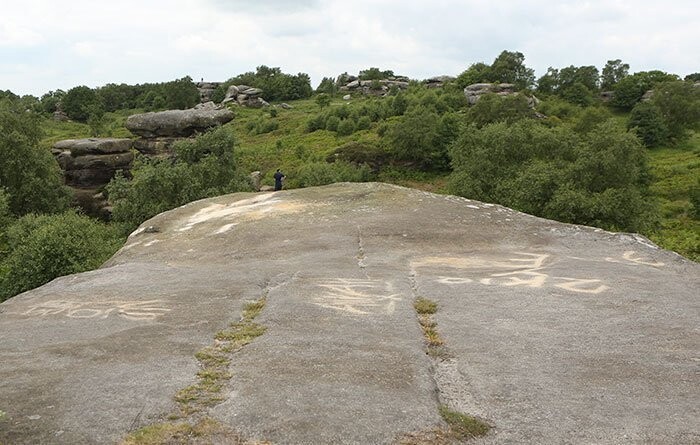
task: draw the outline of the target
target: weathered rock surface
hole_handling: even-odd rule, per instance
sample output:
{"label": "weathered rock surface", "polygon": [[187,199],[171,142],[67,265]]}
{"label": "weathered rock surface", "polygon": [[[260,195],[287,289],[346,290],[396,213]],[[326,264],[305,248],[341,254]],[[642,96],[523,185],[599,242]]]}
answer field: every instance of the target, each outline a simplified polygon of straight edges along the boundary
{"label": "weathered rock surface", "polygon": [[60,141],[54,144],[52,151],[59,165],[63,171],[65,184],[73,189],[75,200],[75,204],[91,215],[101,217],[109,217],[108,203],[100,193],[101,189],[114,177],[117,171],[121,171],[128,176],[135,155],[131,151],[133,140],[124,138],[88,138],[86,139],[73,139]]}
{"label": "weathered rock surface", "polygon": [[428,88],[442,88],[446,83],[452,82],[456,80],[456,78],[452,76],[443,75],[439,76],[435,76],[425,80],[425,83]]}
{"label": "weathered rock surface", "polygon": [[344,79],[346,83],[338,85],[340,91],[346,92],[357,92],[364,95],[385,96],[393,88],[395,88],[403,90],[408,88],[409,84],[409,79],[404,76],[399,76],[378,80],[361,80],[354,76],[349,76]]}
{"label": "weathered rock surface", "polygon": [[[175,392],[194,383],[200,367],[194,353],[213,343],[215,334],[239,318],[244,304],[267,295],[267,305],[256,320],[268,330],[234,355],[229,370],[232,376],[219,395],[224,399],[205,413],[252,441],[292,444],[389,444],[408,432],[429,431],[441,425],[438,403],[485,419],[495,428],[472,444],[573,443],[617,444],[621,443],[694,444],[700,442],[700,375],[698,371],[700,266],[634,235],[618,234],[536,218],[495,205],[379,184],[339,184],[330,186],[262,194],[236,194],[192,203],[148,220],[100,270],[61,278],[0,304],[0,409],[8,414],[0,422],[0,442],[10,444],[114,443],[130,431],[162,419],[173,409]],[[418,295],[438,302],[437,329],[449,353],[441,360],[426,355],[423,337],[412,304]]]}
{"label": "weathered rock surface", "polygon": [[[507,83],[478,83],[466,86],[464,89],[464,93],[469,105],[475,105],[482,96],[488,93],[493,93],[503,96],[505,96],[521,94],[515,91],[515,85]],[[534,96],[526,96],[527,101],[530,108],[534,108],[539,104],[539,100]]]}
{"label": "weathered rock surface", "polygon": [[232,120],[234,116],[230,110],[215,107],[211,102],[191,109],[183,110],[170,110],[132,115],[128,117],[125,125],[127,129],[136,135],[147,138],[164,137],[187,137],[199,132],[203,132],[217,126],[222,125]]}
{"label": "weathered rock surface", "polygon": [[269,103],[262,98],[263,90],[245,85],[231,85],[228,89],[222,103],[234,102],[242,106],[254,108],[259,108],[269,106]]}
{"label": "weathered rock surface", "polygon": [[202,80],[202,81],[194,83],[199,91],[200,95],[200,99],[201,103],[205,103],[211,101],[213,94],[216,90],[223,82],[206,82]]}

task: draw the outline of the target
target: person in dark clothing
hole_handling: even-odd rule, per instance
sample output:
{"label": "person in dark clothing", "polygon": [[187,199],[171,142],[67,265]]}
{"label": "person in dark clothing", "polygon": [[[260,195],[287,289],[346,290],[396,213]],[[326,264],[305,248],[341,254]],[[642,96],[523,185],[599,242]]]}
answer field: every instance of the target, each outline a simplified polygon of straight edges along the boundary
{"label": "person in dark clothing", "polygon": [[274,173],[275,185],[275,191],[278,191],[282,189],[282,181],[285,177],[285,175],[279,170],[281,169],[277,169],[275,175]]}

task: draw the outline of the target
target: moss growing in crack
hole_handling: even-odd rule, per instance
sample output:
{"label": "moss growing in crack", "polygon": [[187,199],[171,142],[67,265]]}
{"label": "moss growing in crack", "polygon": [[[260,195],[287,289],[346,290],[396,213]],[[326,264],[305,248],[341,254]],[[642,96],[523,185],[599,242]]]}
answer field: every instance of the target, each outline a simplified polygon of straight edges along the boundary
{"label": "moss growing in crack", "polygon": [[122,441],[119,445],[171,445],[225,443],[228,444],[241,445],[246,443],[242,438],[216,420],[208,417],[205,417],[192,424],[186,422],[176,423],[160,423],[146,426],[131,434]]}
{"label": "moss growing in crack", "polygon": [[254,302],[249,303],[244,307],[243,314],[243,322],[251,321],[255,318],[261,313],[264,308],[266,304],[266,297],[262,297],[262,298]]}
{"label": "moss growing in crack", "polygon": [[446,405],[441,405],[439,408],[439,412],[442,417],[449,426],[451,435],[458,440],[465,440],[485,435],[488,433],[491,427],[487,424],[479,419],[456,411],[450,410]]}
{"label": "moss growing in crack", "polygon": [[422,297],[418,297],[414,303],[414,307],[416,311],[419,315],[424,315],[435,314],[437,311],[437,303],[430,300]]}
{"label": "moss growing in crack", "polygon": [[255,323],[249,322],[233,323],[230,329],[218,332],[215,338],[220,341],[230,342],[234,347],[241,347],[251,342],[251,341],[265,332],[266,328]]}
{"label": "moss growing in crack", "polygon": [[231,353],[241,348],[265,332],[265,327],[252,322],[265,308],[266,299],[264,298],[245,305],[240,322],[233,323],[226,329],[215,334],[215,343],[200,350],[195,355],[202,368],[197,374],[197,382],[177,392],[174,398],[179,406],[179,412],[174,412],[167,416],[168,421],[147,426],[129,435],[120,445],[162,445],[222,443],[231,444],[248,444],[237,435],[214,419],[201,416],[205,409],[220,403],[224,400],[220,395],[226,381],[233,376],[227,371],[231,361]]}
{"label": "moss growing in crack", "polygon": [[441,347],[444,345],[444,341],[437,330],[437,323],[434,321],[432,316],[437,312],[437,303],[419,296],[414,303],[414,307],[418,315],[418,319],[426,341],[427,343],[427,351],[431,356],[438,357],[442,357],[446,355],[446,351]]}

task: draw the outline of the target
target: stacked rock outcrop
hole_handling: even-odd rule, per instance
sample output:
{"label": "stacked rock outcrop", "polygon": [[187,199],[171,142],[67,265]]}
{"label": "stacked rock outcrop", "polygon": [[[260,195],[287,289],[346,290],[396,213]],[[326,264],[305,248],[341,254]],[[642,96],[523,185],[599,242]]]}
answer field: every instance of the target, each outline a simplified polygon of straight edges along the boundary
{"label": "stacked rock outcrop", "polygon": [[456,80],[456,78],[451,76],[444,75],[440,76],[436,76],[425,80],[424,82],[428,88],[442,88],[445,84]]}
{"label": "stacked rock outcrop", "polygon": [[73,189],[77,205],[87,213],[95,216],[106,217],[109,213],[108,205],[101,192],[103,187],[115,176],[116,172],[121,170],[128,175],[134,156],[132,150],[132,139],[102,138],[89,138],[87,139],[73,139],[60,141],[55,144],[52,151],[64,174],[65,184]]}
{"label": "stacked rock outcrop", "polygon": [[216,90],[223,82],[204,82],[203,80],[200,82],[196,82],[195,85],[199,91],[200,95],[200,103],[206,103],[212,100],[212,96]]}
{"label": "stacked rock outcrop", "polygon": [[225,97],[222,103],[223,104],[234,102],[239,105],[254,108],[260,108],[268,106],[270,105],[262,98],[263,90],[253,87],[245,85],[231,85],[227,90]]}
{"label": "stacked rock outcrop", "polygon": [[229,109],[217,107],[212,101],[187,110],[170,110],[132,115],[128,117],[125,125],[127,129],[141,138],[134,141],[134,148],[145,155],[160,157],[170,155],[173,144],[178,141],[190,137],[231,121],[235,117]]}
{"label": "stacked rock outcrop", "polygon": [[[493,93],[502,96],[521,94],[515,91],[515,85],[508,83],[476,83],[468,86],[464,88],[464,93],[470,106],[477,103],[481,96],[488,93]],[[526,96],[530,108],[533,108],[538,105],[539,101],[535,96]]]}
{"label": "stacked rock outcrop", "polygon": [[409,79],[404,76],[397,76],[379,80],[362,80],[355,76],[345,76],[343,84],[339,85],[339,90],[343,92],[356,92],[365,95],[384,96],[393,88],[397,88],[403,90],[408,88],[409,84]]}

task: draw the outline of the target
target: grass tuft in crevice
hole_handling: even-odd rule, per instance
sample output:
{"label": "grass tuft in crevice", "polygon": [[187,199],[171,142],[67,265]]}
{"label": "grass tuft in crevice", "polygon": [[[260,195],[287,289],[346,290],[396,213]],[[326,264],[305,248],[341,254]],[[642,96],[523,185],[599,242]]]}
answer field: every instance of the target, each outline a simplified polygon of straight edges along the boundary
{"label": "grass tuft in crevice", "polygon": [[214,343],[203,348],[194,355],[202,366],[197,375],[197,382],[177,392],[174,397],[179,409],[167,416],[167,421],[146,426],[130,434],[120,445],[157,445],[222,443],[241,444],[247,443],[232,431],[215,420],[201,414],[207,409],[224,401],[221,392],[226,382],[233,377],[228,370],[232,360],[232,354],[245,346],[264,333],[267,328],[253,321],[264,309],[267,299],[263,296],[259,300],[246,304],[243,309],[240,321],[231,323],[228,328],[216,333]]}
{"label": "grass tuft in crevice", "polygon": [[444,405],[439,406],[439,413],[448,425],[450,430],[450,434],[457,440],[465,440],[486,435],[492,427],[480,419],[450,409]]}

